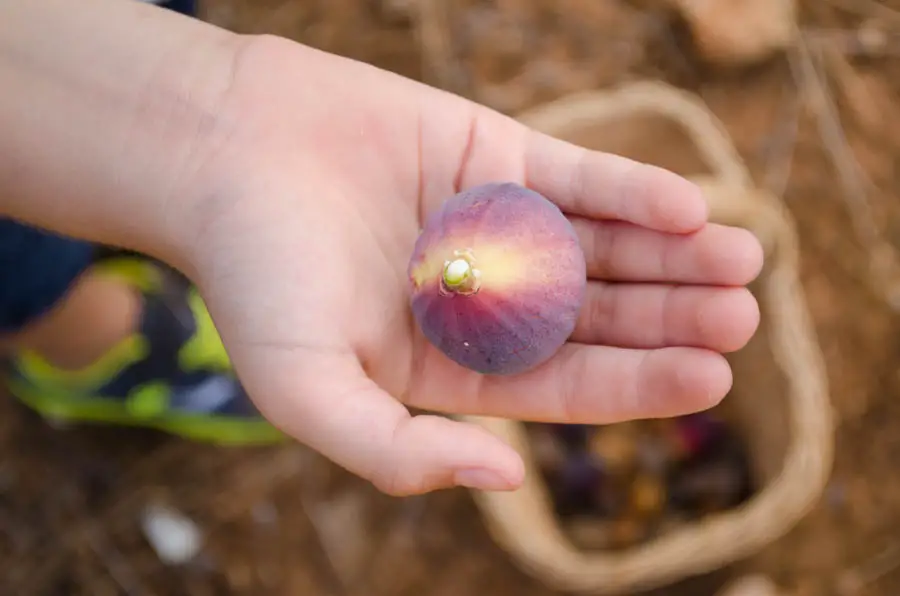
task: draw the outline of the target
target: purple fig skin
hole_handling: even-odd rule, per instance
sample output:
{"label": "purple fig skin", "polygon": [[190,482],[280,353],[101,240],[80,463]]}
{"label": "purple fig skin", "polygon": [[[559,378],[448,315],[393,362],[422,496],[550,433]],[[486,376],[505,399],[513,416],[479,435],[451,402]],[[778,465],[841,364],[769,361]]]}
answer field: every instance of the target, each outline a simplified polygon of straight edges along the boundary
{"label": "purple fig skin", "polygon": [[557,352],[572,334],[583,302],[587,280],[584,254],[572,225],[555,204],[536,192],[514,183],[490,183],[468,189],[448,199],[427,221],[415,245],[408,269],[413,315],[425,337],[450,359],[464,367],[483,374],[507,375],[522,373],[543,364]]}

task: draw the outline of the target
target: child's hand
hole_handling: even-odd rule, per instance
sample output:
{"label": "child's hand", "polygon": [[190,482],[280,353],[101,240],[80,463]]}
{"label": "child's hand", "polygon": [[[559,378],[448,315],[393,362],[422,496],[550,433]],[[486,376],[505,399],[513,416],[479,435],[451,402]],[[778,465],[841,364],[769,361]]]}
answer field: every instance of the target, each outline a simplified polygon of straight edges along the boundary
{"label": "child's hand", "polygon": [[[731,371],[721,353],[741,348],[757,329],[758,304],[744,286],[758,274],[762,260],[761,246],[748,231],[710,224],[699,189],[678,176],[611,155],[590,152],[541,135],[485,108],[365,65],[265,37],[246,48],[225,103],[223,120],[234,124],[220,131],[216,157],[202,170],[211,192],[192,214],[199,230],[188,260],[244,384],[266,416],[280,428],[391,494],[411,494],[459,484],[489,489],[515,489],[523,479],[522,461],[511,448],[479,428],[428,414],[412,417],[405,406],[455,414],[478,414],[547,421],[597,423],[683,414],[715,405],[731,387]],[[457,190],[488,181],[516,181],[540,191],[569,214],[583,241],[590,276],[587,302],[573,338],[549,363],[518,377],[483,377],[458,367],[425,341],[410,316],[405,272],[410,254],[424,217]]]}

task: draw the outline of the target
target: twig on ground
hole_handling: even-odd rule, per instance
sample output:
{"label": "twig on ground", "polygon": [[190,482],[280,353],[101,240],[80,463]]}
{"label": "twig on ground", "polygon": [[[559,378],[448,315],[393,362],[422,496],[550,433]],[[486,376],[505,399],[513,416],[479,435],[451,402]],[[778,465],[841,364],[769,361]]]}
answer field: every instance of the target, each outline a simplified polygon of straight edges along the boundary
{"label": "twig on ground", "polygon": [[117,549],[109,544],[100,534],[97,528],[87,525],[81,528],[82,537],[106,569],[110,577],[125,594],[132,596],[151,593],[142,583],[128,565],[127,561]]}
{"label": "twig on ground", "polygon": [[792,170],[794,153],[799,129],[799,123],[800,101],[793,93],[789,93],[787,97],[782,103],[780,116],[773,132],[772,140],[769,144],[764,177],[763,186],[775,196],[780,197],[784,196]]}
{"label": "twig on ground", "polygon": [[804,36],[797,36],[795,44],[789,54],[790,66],[802,94],[809,103],[816,117],[819,133],[835,167],[847,206],[852,225],[857,237],[869,254],[869,282],[887,301],[892,308],[900,309],[900,269],[898,265],[896,251],[883,239],[868,198],[867,187],[871,185],[854,156],[843,131],[837,109],[831,96],[827,83],[817,67],[812,53]]}
{"label": "twig on ground", "polygon": [[341,566],[337,562],[337,558],[333,550],[333,546],[326,536],[324,528],[314,513],[315,506],[308,491],[302,489],[298,491],[297,501],[316,539],[317,552],[312,555],[320,560],[328,583],[335,593],[345,596],[352,593],[352,579],[342,572]]}
{"label": "twig on ground", "polygon": [[893,542],[879,553],[853,568],[843,571],[837,579],[837,590],[840,596],[858,596],[862,594],[865,587],[900,567],[900,544]]}
{"label": "twig on ground", "polygon": [[811,47],[817,49],[827,47],[846,56],[879,57],[900,55],[900,34],[886,32],[879,23],[867,23],[854,30],[809,27],[804,29],[802,34]]}
{"label": "twig on ground", "polygon": [[900,25],[900,11],[894,9],[874,0],[826,0],[826,3],[834,7],[857,15],[882,19],[892,22],[893,24]]}
{"label": "twig on ground", "polygon": [[861,125],[865,132],[870,134],[884,131],[883,114],[890,106],[881,106],[864,81],[848,61],[846,57],[839,49],[829,45],[822,45],[817,53],[821,57],[824,69],[832,75],[841,97],[851,113],[855,116],[856,123]]}

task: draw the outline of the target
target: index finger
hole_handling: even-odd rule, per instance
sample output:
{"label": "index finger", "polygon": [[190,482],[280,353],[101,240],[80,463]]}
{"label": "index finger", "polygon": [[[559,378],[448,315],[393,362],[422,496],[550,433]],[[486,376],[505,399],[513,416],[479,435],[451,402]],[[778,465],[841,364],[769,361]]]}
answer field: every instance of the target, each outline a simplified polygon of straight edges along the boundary
{"label": "index finger", "polygon": [[621,220],[662,232],[677,233],[689,233],[699,230],[708,220],[708,206],[699,187],[685,178],[665,169],[617,155],[591,150],[536,131],[531,131],[526,144],[525,167],[526,185],[554,202],[565,212],[587,218]]}

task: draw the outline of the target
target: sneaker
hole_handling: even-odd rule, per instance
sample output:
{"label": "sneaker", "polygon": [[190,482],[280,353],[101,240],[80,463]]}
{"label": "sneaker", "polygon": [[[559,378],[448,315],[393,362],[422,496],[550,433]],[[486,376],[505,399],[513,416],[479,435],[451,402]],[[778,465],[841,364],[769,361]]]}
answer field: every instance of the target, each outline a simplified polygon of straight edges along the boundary
{"label": "sneaker", "polygon": [[287,438],[261,416],[233,373],[230,361],[203,301],[194,287],[169,269],[144,258],[120,255],[97,261],[93,271],[123,280],[139,290],[143,301],[143,311],[139,329],[90,366],[76,371],[59,370],[33,351],[22,351],[11,358],[7,383],[12,395],[47,419],[63,422],[90,422],[149,427],[193,440],[223,444],[262,444],[279,442]]}

